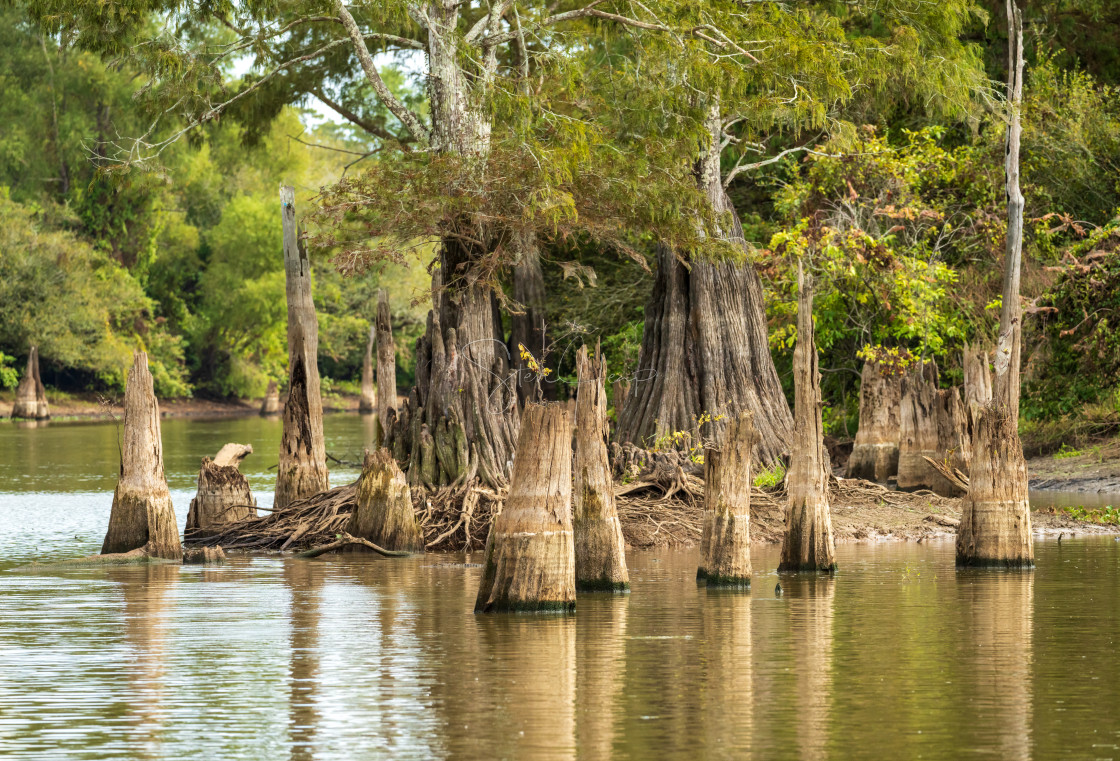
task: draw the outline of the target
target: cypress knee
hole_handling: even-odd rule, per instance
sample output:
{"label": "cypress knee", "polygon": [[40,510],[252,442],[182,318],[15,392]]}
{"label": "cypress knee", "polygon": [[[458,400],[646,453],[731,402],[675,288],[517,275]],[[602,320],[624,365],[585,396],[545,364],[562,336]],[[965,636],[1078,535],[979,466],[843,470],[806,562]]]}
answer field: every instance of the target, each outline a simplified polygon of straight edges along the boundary
{"label": "cypress knee", "polygon": [[811,571],[832,571],[836,569],[828,492],[829,460],[823,441],[822,407],[817,353],[815,346],[812,310],[813,297],[811,276],[805,274],[799,261],[798,330],[793,362],[795,393],[794,428],[790,466],[787,477],[788,507],[786,529],[781,552],[780,572]]}
{"label": "cypress knee", "polygon": [[212,460],[208,457],[203,458],[198,478],[196,495],[191,501],[186,524],[186,530],[206,529],[256,516],[255,502],[249,483],[239,469],[240,462],[253,451],[250,445],[230,443],[224,446]]}
{"label": "cypress knee", "polygon": [[1021,351],[1021,308],[1019,297],[1024,200],[1019,183],[1020,112],[1023,70],[1022,16],[1013,0],[1007,0],[1009,28],[1009,64],[1008,99],[1011,109],[1005,156],[1006,196],[1008,200],[1008,223],[999,335],[995,355],[992,401],[979,409],[975,426],[968,496],[964,499],[956,547],[957,566],[990,566],[1033,569],[1033,551],[1026,465],[1018,432],[1018,411],[1020,387],[1019,366]]}
{"label": "cypress knee", "polygon": [[906,373],[902,380],[902,398],[900,410],[900,438],[897,482],[899,489],[914,489],[933,486],[935,471],[924,458],[938,459],[937,398],[937,382],[938,372],[935,362],[920,362]]}
{"label": "cypress knee", "polygon": [[575,607],[575,560],[571,514],[571,422],[566,406],[560,403],[542,404],[531,403],[525,406],[514,460],[509,494],[504,509],[494,520],[487,540],[483,573],[475,606],[475,612],[526,611],[573,611]]}
{"label": "cypress knee", "polygon": [[373,354],[373,348],[375,337],[375,328],[371,325],[363,360],[361,374],[359,409],[359,414],[372,414],[375,408],[374,385]]}
{"label": "cypress knee", "polygon": [[573,508],[576,584],[580,591],[628,591],[629,580],[625,557],[625,543],[616,509],[606,441],[607,430],[606,371],[598,343],[594,357],[588,357],[587,347],[581,347],[576,358],[578,377],[575,420],[576,432]]}
{"label": "cypress knee", "polygon": [[268,386],[267,390],[260,409],[260,415],[263,417],[275,415],[279,414],[280,410],[279,395],[278,386],[276,380],[270,380]]}
{"label": "cypress knee", "polygon": [[12,419],[20,419],[43,420],[50,417],[44,386],[41,379],[37,346],[31,346],[29,354],[25,373],[17,387],[16,395],[11,414]]}
{"label": "cypress knee", "polygon": [[752,574],[749,531],[752,451],[758,440],[751,412],[743,412],[726,426],[720,448],[707,448],[704,455],[705,477],[704,506],[701,542],[701,560],[696,577],[710,586],[736,586],[749,587]]}
{"label": "cypress knee", "polygon": [[288,399],[283,412],[283,427],[273,508],[280,509],[295,501],[329,489],[329,478],[326,461],[319,373],[317,366],[318,324],[311,293],[310,262],[305,249],[299,241],[294,208],[294,190],[290,187],[281,187],[281,199],[288,322],[289,372]]}
{"label": "cypress knee", "polygon": [[136,352],[126,383],[122,432],[120,476],[114,494],[108,529],[102,548],[102,554],[123,553],[142,548],[151,556],[168,559],[182,559],[182,553],[175,516],[164,472],[159,411],[146,353]]}
{"label": "cypress knee", "polygon": [[377,379],[377,409],[381,440],[386,440],[390,431],[392,419],[396,417],[396,409],[397,405],[395,347],[391,324],[391,317],[387,294],[382,288],[378,295],[378,305],[376,323],[377,363],[376,367]]}
{"label": "cypress knee", "polygon": [[890,365],[871,361],[865,363],[861,377],[859,415],[859,425],[848,464],[847,475],[851,478],[858,478],[884,483],[898,472],[899,456],[901,389],[901,378]]}
{"label": "cypress knee", "polygon": [[399,551],[422,552],[424,548],[421,528],[414,512],[410,489],[405,475],[388,449],[381,448],[374,452],[366,451],[361,475],[358,482],[356,506],[346,530],[355,537],[366,539],[388,550]]}

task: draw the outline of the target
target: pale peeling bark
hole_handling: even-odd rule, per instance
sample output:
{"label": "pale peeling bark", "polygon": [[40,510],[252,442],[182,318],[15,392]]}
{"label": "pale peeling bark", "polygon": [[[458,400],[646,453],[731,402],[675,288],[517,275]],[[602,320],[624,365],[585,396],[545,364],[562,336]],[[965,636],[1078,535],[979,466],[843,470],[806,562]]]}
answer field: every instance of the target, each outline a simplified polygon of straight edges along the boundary
{"label": "pale peeling bark", "polygon": [[757,455],[763,464],[775,463],[787,449],[793,421],[770,353],[761,282],[748,258],[740,222],[722,184],[719,168],[720,121],[718,105],[709,119],[712,141],[698,160],[695,173],[699,187],[706,193],[713,209],[731,219],[731,228],[723,233],[727,240],[744,250],[742,262],[707,262],[692,256],[686,265],[664,246],[659,246],[657,278],[646,310],[639,369],[618,419],[618,440],[644,446],[665,433],[688,431],[698,435],[696,420],[705,412],[731,419],[742,411],[752,411],[759,436]]}
{"label": "pale peeling bark", "polygon": [[975,426],[968,495],[964,501],[956,548],[957,566],[992,566],[1016,568],[1033,568],[1034,562],[1028,494],[1028,476],[1018,432],[1018,413],[1020,388],[1019,365],[1021,350],[1021,311],[1019,296],[1024,201],[1019,184],[1020,112],[1023,74],[1022,23],[1021,13],[1013,0],[1006,0],[1009,29],[1009,66],[1008,99],[1012,115],[1008,129],[1005,169],[1008,213],[1007,241],[999,338],[996,351],[992,402],[980,410]]}
{"label": "pale peeling bark", "polygon": [[350,535],[368,540],[390,551],[422,552],[424,548],[422,532],[413,508],[411,493],[405,476],[388,450],[380,449],[372,453],[367,451],[364,458],[363,469],[357,488],[357,503],[346,530]]}
{"label": "pale peeling bark", "polygon": [[11,415],[12,419],[46,420],[50,417],[49,408],[43,383],[40,375],[38,351],[37,346],[31,346],[24,375],[18,385]]}
{"label": "pale peeling bark", "polygon": [[263,417],[278,415],[280,411],[279,392],[276,380],[270,380],[260,410],[260,415]]}
{"label": "pale peeling bark", "polygon": [[295,501],[329,489],[329,477],[326,462],[319,372],[317,365],[318,323],[311,292],[310,262],[305,249],[299,242],[294,205],[294,189],[282,186],[280,193],[282,214],[288,321],[289,372],[288,399],[283,412],[283,427],[274,502],[274,507],[279,509]]}
{"label": "pale peeling bark", "polygon": [[805,274],[799,261],[798,329],[793,362],[795,390],[794,427],[790,465],[786,480],[788,496],[788,510],[779,571],[835,571],[834,542],[832,533],[828,487],[830,461],[823,442],[823,425],[820,380],[812,314],[812,277]]}
{"label": "pale peeling bark", "polygon": [[924,458],[938,459],[937,400],[938,371],[935,362],[919,362],[905,373],[902,380],[902,397],[900,411],[900,436],[897,484],[900,489],[910,490],[932,486],[939,476]]}
{"label": "pale peeling bark", "polygon": [[253,451],[250,445],[230,443],[224,446],[212,460],[207,457],[203,458],[197,482],[197,492],[190,504],[186,525],[186,531],[206,529],[256,516],[256,502],[247,479],[239,470],[239,463]]}
{"label": "pale peeling bark", "polygon": [[148,557],[181,560],[182,553],[176,520],[164,472],[159,411],[146,353],[137,351],[126,382],[122,431],[120,476],[114,494],[108,529],[101,551],[103,555],[125,553],[142,549]]}
{"label": "pale peeling bark", "polygon": [[610,468],[607,446],[608,425],[605,382],[606,368],[597,343],[594,356],[589,358],[586,346],[580,348],[576,358],[578,380],[575,416],[576,440],[575,448],[573,510],[575,549],[576,585],[580,591],[625,591],[629,589],[629,579],[625,556],[625,543],[615,505],[613,479]]}
{"label": "pale peeling bark", "polygon": [[859,426],[848,463],[847,474],[849,478],[859,478],[884,483],[898,472],[899,456],[901,389],[901,376],[893,372],[891,368],[876,362],[865,362],[861,378],[859,413]]}
{"label": "pale peeling bark", "polygon": [[378,439],[383,441],[387,436],[391,425],[396,416],[397,399],[396,378],[396,350],[392,332],[391,315],[387,293],[383,289],[378,292],[378,303],[376,324],[377,364],[377,411],[380,428]]}
{"label": "pale peeling bark", "polygon": [[509,493],[504,509],[494,520],[486,545],[483,573],[475,606],[475,612],[526,611],[572,611],[575,607],[575,559],[571,512],[572,457],[571,448],[572,427],[569,415],[564,404],[528,404],[525,409]]}
{"label": "pale peeling bark", "polygon": [[374,388],[373,349],[376,327],[370,326],[366,348],[363,358],[361,373],[359,403],[359,414],[370,414],[374,412],[376,406]]}
{"label": "pale peeling bark", "polygon": [[710,586],[750,586],[752,571],[750,552],[750,495],[752,483],[751,457],[758,439],[750,412],[742,412],[725,427],[719,447],[705,449],[705,468],[704,507],[701,540],[701,560],[696,577]]}

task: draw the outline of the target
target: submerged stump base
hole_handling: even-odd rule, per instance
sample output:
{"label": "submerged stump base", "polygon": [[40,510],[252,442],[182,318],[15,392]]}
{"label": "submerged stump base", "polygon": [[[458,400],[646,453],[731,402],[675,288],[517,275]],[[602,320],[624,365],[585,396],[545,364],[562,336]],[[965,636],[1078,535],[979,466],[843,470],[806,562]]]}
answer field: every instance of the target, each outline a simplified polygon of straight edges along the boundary
{"label": "submerged stump base", "polygon": [[750,549],[750,496],[752,483],[751,466],[752,451],[758,440],[751,413],[745,412],[727,424],[721,448],[707,448],[704,457],[705,474],[704,509],[701,538],[701,559],[696,579],[710,586],[750,588],[752,572]]}
{"label": "submerged stump base", "polygon": [[424,543],[422,531],[413,509],[411,493],[406,477],[397,464],[389,450],[382,448],[373,453],[365,452],[362,476],[357,483],[357,503],[347,527],[349,534],[368,540],[391,551],[424,552]]}

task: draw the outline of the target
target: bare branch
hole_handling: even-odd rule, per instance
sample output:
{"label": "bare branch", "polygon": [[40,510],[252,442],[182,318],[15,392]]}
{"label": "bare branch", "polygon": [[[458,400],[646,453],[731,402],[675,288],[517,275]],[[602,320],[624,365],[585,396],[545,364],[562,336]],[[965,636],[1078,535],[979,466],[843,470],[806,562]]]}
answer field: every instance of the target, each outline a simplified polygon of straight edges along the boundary
{"label": "bare branch", "polygon": [[723,182],[724,189],[728,187],[737,174],[742,172],[759,168],[778,162],[787,155],[799,152],[804,152],[812,155],[835,158],[839,158],[841,154],[829,154],[813,150],[806,146],[802,146],[784,150],[772,157],[761,161],[750,164],[742,164],[742,160],[746,154],[744,153],[734,168],[728,173]]}
{"label": "bare branch", "polygon": [[323,103],[345,119],[373,136],[383,140],[390,140],[402,144],[410,141],[410,138],[401,138],[384,128],[365,119],[328,96],[320,89],[315,89],[310,92]]}

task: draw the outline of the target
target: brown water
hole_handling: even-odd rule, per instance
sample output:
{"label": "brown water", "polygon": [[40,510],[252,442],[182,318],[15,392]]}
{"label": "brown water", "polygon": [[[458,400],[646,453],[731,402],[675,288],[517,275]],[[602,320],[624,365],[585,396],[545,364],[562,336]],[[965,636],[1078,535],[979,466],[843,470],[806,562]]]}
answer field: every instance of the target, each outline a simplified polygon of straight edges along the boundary
{"label": "brown water", "polygon": [[[221,567],[120,567],[37,574],[0,572],[0,757],[6,759],[93,758],[312,759],[801,759],[1120,758],[1120,659],[1116,639],[1120,597],[1120,543],[1108,537],[1039,543],[1034,573],[956,573],[951,544],[843,544],[837,552],[841,570],[836,579],[781,577],[784,596],[774,596],[776,549],[755,548],[755,588],[749,593],[712,593],[694,583],[697,554],[692,550],[630,553],[633,594],[580,596],[575,616],[476,616],[471,612],[480,569],[458,565],[469,558],[441,555],[410,558],[236,559]],[[99,426],[58,426],[26,431],[0,425],[0,560],[6,568],[29,557],[54,557],[96,551],[105,528],[115,467],[115,439]],[[189,455],[168,453],[169,476],[182,520],[198,457],[228,440],[260,442],[249,476],[264,498],[275,437],[264,420],[165,422],[165,445],[200,450]],[[353,417],[327,418],[328,450],[353,455],[366,437],[364,423]]]}

